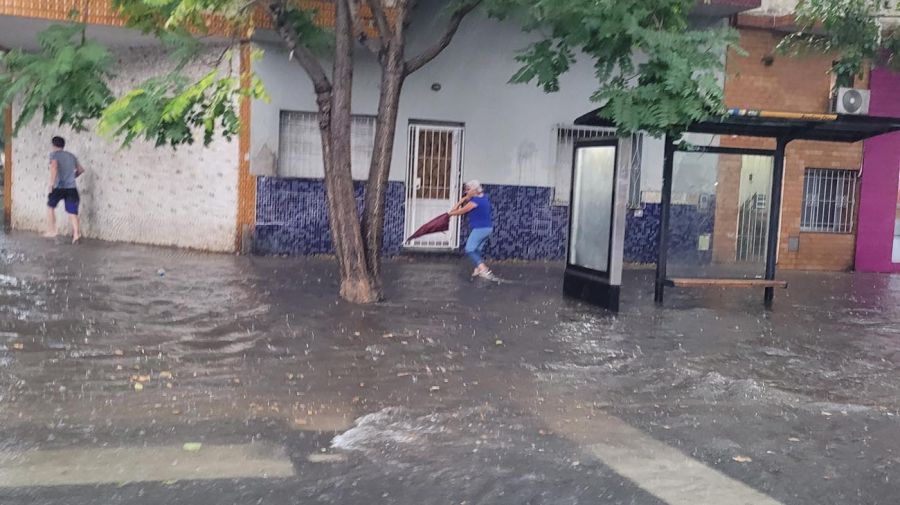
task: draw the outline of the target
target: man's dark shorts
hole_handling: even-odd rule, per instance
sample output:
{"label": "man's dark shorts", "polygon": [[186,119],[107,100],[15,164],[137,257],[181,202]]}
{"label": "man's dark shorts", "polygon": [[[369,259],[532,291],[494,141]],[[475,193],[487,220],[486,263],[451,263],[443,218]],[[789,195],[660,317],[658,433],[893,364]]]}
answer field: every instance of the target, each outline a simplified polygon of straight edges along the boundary
{"label": "man's dark shorts", "polygon": [[74,215],[78,215],[80,200],[79,194],[76,188],[55,188],[48,196],[48,206],[55,209],[60,201],[64,201],[65,202],[64,206],[67,213]]}

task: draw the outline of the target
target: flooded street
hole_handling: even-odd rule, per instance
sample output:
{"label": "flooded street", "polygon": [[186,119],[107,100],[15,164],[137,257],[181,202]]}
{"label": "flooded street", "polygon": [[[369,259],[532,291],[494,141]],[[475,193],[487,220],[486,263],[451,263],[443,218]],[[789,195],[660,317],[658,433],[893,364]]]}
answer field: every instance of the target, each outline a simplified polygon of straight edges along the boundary
{"label": "flooded street", "polygon": [[88,241],[75,247],[25,234],[0,235],[0,504],[38,504],[510,504],[755,505],[896,504],[900,491],[900,278],[886,275],[787,273],[791,288],[777,293],[774,310],[764,311],[761,290],[672,290],[664,309],[652,305],[652,271],[626,271],[621,314],[615,317],[561,297],[562,265],[547,263],[497,265],[496,272],[513,282],[500,285],[471,282],[462,259],[401,258],[386,264],[387,302],[367,308],[337,301],[336,266],[331,260],[217,255]]}

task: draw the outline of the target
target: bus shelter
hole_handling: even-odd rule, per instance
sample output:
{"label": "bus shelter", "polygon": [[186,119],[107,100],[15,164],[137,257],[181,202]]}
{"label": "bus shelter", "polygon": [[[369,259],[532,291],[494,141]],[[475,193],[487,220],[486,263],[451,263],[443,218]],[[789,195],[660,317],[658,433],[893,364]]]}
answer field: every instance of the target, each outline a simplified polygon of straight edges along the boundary
{"label": "bus shelter", "polygon": [[[738,147],[694,146],[680,142],[679,138],[665,137],[660,197],[659,236],[656,263],[654,299],[659,304],[663,303],[666,287],[720,286],[760,288],[764,290],[764,301],[768,307],[773,301],[775,288],[787,288],[787,282],[776,279],[776,268],[786,146],[796,140],[852,143],[900,130],[900,118],[829,114],[812,114],[734,109],[725,116],[691,124],[685,132],[726,137],[752,137],[774,139],[774,149],[755,149]],[[732,155],[770,156],[772,160],[770,199],[764,244],[760,244],[760,256],[764,256],[764,273],[756,278],[724,277],[671,277],[667,269],[671,230],[673,169],[677,152],[705,152]],[[627,207],[625,202],[629,183],[629,170],[622,168],[632,148],[628,137],[608,140],[587,140],[576,143],[573,162],[570,224],[564,290],[565,294],[616,311],[619,305]],[[610,128],[615,125],[600,116],[603,109],[597,109],[577,118],[575,125]]]}

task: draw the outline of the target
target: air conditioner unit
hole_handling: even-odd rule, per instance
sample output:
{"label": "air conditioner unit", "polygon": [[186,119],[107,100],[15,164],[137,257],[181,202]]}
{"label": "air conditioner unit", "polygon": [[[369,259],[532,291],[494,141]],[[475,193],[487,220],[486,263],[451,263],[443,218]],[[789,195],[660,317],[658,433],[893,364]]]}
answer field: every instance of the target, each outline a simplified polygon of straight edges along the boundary
{"label": "air conditioner unit", "polygon": [[832,108],[832,112],[840,114],[857,115],[867,115],[869,111],[870,95],[870,90],[851,88],[839,87],[833,95]]}

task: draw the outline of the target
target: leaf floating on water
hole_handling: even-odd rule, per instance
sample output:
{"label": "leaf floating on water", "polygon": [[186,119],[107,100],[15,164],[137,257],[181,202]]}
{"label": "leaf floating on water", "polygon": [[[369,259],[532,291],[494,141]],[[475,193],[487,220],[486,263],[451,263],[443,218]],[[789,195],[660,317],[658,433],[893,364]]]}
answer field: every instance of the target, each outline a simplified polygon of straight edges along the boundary
{"label": "leaf floating on water", "polygon": [[429,390],[431,392],[435,392],[440,390],[440,387],[438,386],[431,386]]}
{"label": "leaf floating on water", "polygon": [[742,463],[748,463],[753,461],[751,457],[741,455],[737,455],[732,458],[735,462]]}
{"label": "leaf floating on water", "polygon": [[499,339],[498,338],[495,342],[495,345],[499,346],[503,345],[503,341]]}
{"label": "leaf floating on water", "polygon": [[196,452],[200,451],[202,447],[202,443],[196,442],[189,442],[184,444],[183,445],[183,450],[189,452]]}
{"label": "leaf floating on water", "polygon": [[790,437],[789,436],[788,441],[793,442],[800,442],[800,439],[796,437]]}
{"label": "leaf floating on water", "polygon": [[142,391],[144,386],[141,383],[137,382],[138,383],[134,383],[133,387],[135,391]]}

